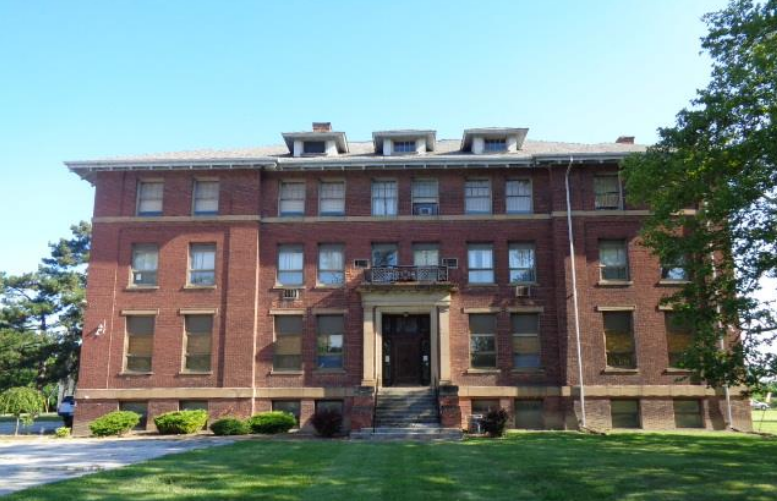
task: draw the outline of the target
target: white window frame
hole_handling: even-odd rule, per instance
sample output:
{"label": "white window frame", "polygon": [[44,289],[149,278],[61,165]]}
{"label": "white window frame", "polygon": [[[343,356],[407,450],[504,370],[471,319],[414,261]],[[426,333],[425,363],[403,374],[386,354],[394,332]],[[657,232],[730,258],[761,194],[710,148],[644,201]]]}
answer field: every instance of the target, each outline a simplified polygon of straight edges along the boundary
{"label": "white window frame", "polygon": [[[162,216],[164,212],[164,181],[157,179],[142,179],[137,182],[136,205],[136,215],[143,217],[151,217]],[[161,195],[157,198],[147,199],[143,197],[144,190],[144,186],[148,186],[151,185],[161,185]],[[151,201],[155,201],[159,200],[159,210],[148,211],[143,209],[144,202]]]}
{"label": "white window frame", "polygon": [[[304,271],[305,260],[304,257],[304,246],[301,244],[280,244],[278,248],[277,265],[276,282],[278,286],[287,287],[303,287],[305,282]],[[282,257],[285,252],[296,254],[300,254],[301,258],[300,268],[294,268],[282,269]],[[294,281],[284,282],[281,278],[281,273],[298,273],[300,278],[299,282]]]}
{"label": "white window frame", "polygon": [[[220,184],[218,179],[195,179],[194,181],[192,195],[192,214],[195,216],[206,216],[219,215]],[[215,198],[206,198],[198,196],[198,188],[203,184],[216,184],[216,191]],[[211,201],[215,199],[215,210],[198,210],[198,202]]]}
{"label": "white window frame", "polygon": [[[411,184],[411,212],[413,215],[417,215],[415,211],[415,204],[434,204],[435,206],[433,215],[439,215],[439,184],[438,179],[420,178],[418,179],[414,179]],[[422,183],[434,184],[434,196],[421,196],[416,193],[416,187]]]}
{"label": "white window frame", "polygon": [[[537,280],[536,249],[535,244],[530,242],[515,242],[508,245],[508,263],[510,284],[535,284]],[[531,250],[531,267],[529,268],[514,266],[513,251],[519,251],[522,250]],[[520,272],[521,271],[528,270],[530,276],[530,280],[513,280],[513,270]]]}
{"label": "white window frame", "polygon": [[[392,140],[392,153],[401,154],[413,154],[417,152],[416,145],[416,140]],[[398,147],[399,143],[403,145],[402,147]]]}
{"label": "white window frame", "polygon": [[[483,137],[483,153],[498,153],[507,152],[508,144],[507,137]],[[488,144],[495,144],[498,143],[505,145],[497,149],[489,148]]]}
{"label": "white window frame", "polygon": [[[216,281],[217,247],[215,243],[209,243],[205,242],[201,243],[197,242],[198,243],[190,243],[189,248],[187,278],[187,285],[191,287],[215,287]],[[201,250],[207,247],[212,248],[213,256],[213,268],[193,268],[193,258],[195,250],[198,246]],[[192,273],[207,273],[212,273],[213,278],[210,283],[196,283],[192,281]]]}
{"label": "white window frame", "polygon": [[[345,246],[342,244],[320,244],[318,248],[317,285],[329,287],[342,287],[345,283]],[[341,267],[331,269],[322,267],[322,251],[339,251]],[[332,282],[323,281],[321,278],[323,273],[330,274],[339,274],[339,280]]]}
{"label": "white window frame", "polygon": [[[371,185],[371,212],[372,216],[381,217],[396,217],[398,214],[398,181],[391,179],[373,179]],[[376,196],[376,189],[379,185],[393,185],[393,198],[378,194]],[[381,201],[382,199],[382,211],[376,211],[376,202]],[[393,213],[389,213],[389,206],[388,201],[393,200]],[[383,190],[384,194],[386,190],[384,186]]]}
{"label": "white window frame", "polygon": [[[513,312],[510,317],[513,345],[512,353],[513,357],[513,369],[530,369],[538,369],[542,367],[541,317],[539,313],[529,312]],[[515,350],[515,338],[537,338],[538,350],[536,354],[538,358],[538,364],[535,366],[518,366],[515,362],[515,356],[520,354]],[[513,317],[523,315],[536,317],[536,323],[537,327],[536,332],[516,332],[513,326]]]}
{"label": "white window frame", "polygon": [[[305,215],[306,195],[306,185],[305,181],[287,180],[283,180],[279,182],[278,205],[278,213],[280,217],[300,217]],[[293,185],[302,185],[302,197],[285,197],[284,188]],[[299,203],[301,200],[301,210],[297,211],[288,211],[284,210],[284,202],[295,202]]]}
{"label": "white window frame", "polygon": [[[492,183],[490,179],[481,178],[465,179],[464,195],[465,201],[465,214],[480,215],[493,214],[493,194]],[[469,208],[469,201],[484,200],[488,198],[488,209],[485,211],[474,210]],[[483,195],[475,196],[471,196],[468,192],[472,189],[483,189],[485,186],[470,186],[471,183],[487,183],[488,196]]]}
{"label": "white window frame", "polygon": [[[468,283],[476,285],[490,285],[495,284],[496,280],[495,273],[494,245],[487,243],[474,243],[468,244],[467,251],[467,267]],[[486,250],[490,252],[491,260],[491,268],[476,268],[472,266],[472,258],[471,253],[474,251],[486,251]],[[491,276],[491,281],[472,281],[473,272],[490,272]]]}
{"label": "white window frame", "polygon": [[[625,239],[600,239],[598,248],[599,254],[600,280],[604,282],[628,282],[630,279],[630,269],[628,243]],[[619,251],[622,246],[624,261],[623,266],[609,266],[603,263],[602,252],[607,249],[616,249],[616,246]],[[618,269],[622,268],[625,269],[625,277],[607,278],[605,276],[605,270],[608,268]]]}
{"label": "white window frame", "polygon": [[[505,184],[505,210],[507,214],[529,214],[533,213],[533,183],[531,178],[515,178],[513,179],[508,179]],[[524,183],[528,184],[528,197],[525,195],[509,195],[510,183]],[[513,199],[523,200],[528,198],[528,208],[525,210],[510,210],[510,200]]]}
{"label": "white window frame", "polygon": [[[344,180],[322,180],[319,184],[319,216],[344,216],[346,209],[346,184]],[[325,185],[342,185],[342,198],[329,197],[325,196],[324,189]],[[324,211],[323,206],[325,201],[336,201],[341,199],[342,205],[342,209],[337,211]]]}
{"label": "white window frame", "polygon": [[[139,288],[148,287],[158,287],[159,251],[159,246],[154,243],[138,243],[132,245],[131,251],[130,278],[130,287],[135,287]],[[155,254],[155,267],[143,269],[136,268],[136,256],[144,251]],[[141,274],[150,272],[154,274],[154,279],[153,283],[137,283],[135,279],[137,273]]]}

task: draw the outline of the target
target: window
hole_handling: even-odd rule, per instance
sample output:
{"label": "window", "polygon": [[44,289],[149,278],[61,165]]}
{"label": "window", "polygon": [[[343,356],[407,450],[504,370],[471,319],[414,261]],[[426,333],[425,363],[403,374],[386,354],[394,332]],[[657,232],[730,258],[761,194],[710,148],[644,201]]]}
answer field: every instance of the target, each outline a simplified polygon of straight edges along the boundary
{"label": "window", "polygon": [[439,255],[439,246],[436,244],[415,244],[413,247],[413,265],[417,267],[434,267],[438,266],[440,262]]}
{"label": "window", "polygon": [[213,325],[213,315],[185,315],[185,336],[184,372],[207,372],[211,370],[211,344]]}
{"label": "window", "polygon": [[372,186],[372,215],[377,216],[397,216],[397,185],[395,181],[373,181]]}
{"label": "window", "polygon": [[[179,403],[179,411],[199,410],[203,410],[207,412],[209,410],[207,401],[181,400]],[[208,425],[207,420],[202,429],[207,431]]]}
{"label": "window", "polygon": [[344,327],[344,317],[341,315],[321,315],[317,317],[317,367],[323,369],[341,369],[343,365]]}
{"label": "window", "polygon": [[484,152],[503,152],[507,150],[506,138],[484,138]]}
{"label": "window", "polygon": [[438,215],[438,184],[436,180],[414,180],[412,186],[412,211],[413,215]]}
{"label": "window", "polygon": [[404,141],[394,141],[392,149],[394,153],[416,153],[416,141],[402,140]]}
{"label": "window", "polygon": [[512,332],[513,340],[513,367],[532,369],[541,367],[539,319],[539,314],[533,313],[521,313],[511,315]]}
{"label": "window", "polygon": [[691,328],[685,322],[681,321],[678,315],[673,312],[665,312],[665,325],[667,336],[668,355],[669,367],[678,368],[687,349],[691,346],[693,337]]}
{"label": "window", "polygon": [[305,207],[305,182],[281,182],[280,187],[280,191],[279,212],[280,216],[300,216],[304,215]]}
{"label": "window", "polygon": [[629,278],[627,248],[625,240],[601,240],[599,243],[599,254],[601,274],[601,279],[607,281],[627,281]]}
{"label": "window", "polygon": [[640,423],[640,408],[638,400],[611,400],[611,419],[613,428],[636,429],[641,428]]}
{"label": "window", "polygon": [[302,245],[281,245],[279,248],[278,261],[278,272],[277,279],[280,286],[295,286],[304,284],[303,268],[304,264],[303,249]]}
{"label": "window", "polygon": [[319,211],[321,216],[339,216],[345,214],[345,183],[340,181],[330,181],[320,183],[320,188]]}
{"label": "window", "polygon": [[133,412],[140,415],[140,420],[133,430],[145,430],[147,425],[148,407],[148,402],[128,401],[119,402],[119,410],[129,412]]}
{"label": "window", "polygon": [[218,181],[210,181],[196,180],[194,186],[194,194],[193,211],[194,215],[213,215],[218,214],[219,204],[219,185]]}
{"label": "window", "polygon": [[342,245],[333,245],[323,245],[319,246],[318,279],[318,284],[329,285],[341,285],[345,282],[344,259],[344,249]]}
{"label": "window", "polygon": [[509,261],[510,283],[533,283],[536,281],[535,268],[535,249],[533,244],[527,243],[516,244],[509,245]]}
{"label": "window", "polygon": [[673,405],[674,407],[675,423],[676,428],[704,428],[704,422],[702,412],[702,406],[700,400],[674,400]]}
{"label": "window", "polygon": [[216,248],[215,244],[192,244],[190,247],[190,257],[189,284],[199,286],[211,286],[215,285],[215,260]]}
{"label": "window", "polygon": [[518,429],[544,429],[543,410],[543,400],[526,400],[516,399],[514,405],[514,427]]}
{"label": "window", "polygon": [[137,207],[137,216],[155,216],[162,215],[163,211],[163,199],[164,183],[160,181],[142,181],[138,184]]}
{"label": "window", "polygon": [[343,402],[340,400],[317,400],[315,403],[315,412],[318,413],[324,411],[333,411],[339,413],[342,417],[343,413]]}
{"label": "window", "polygon": [[302,362],[301,351],[303,327],[303,317],[296,315],[276,315],[274,318],[275,338],[273,362],[273,370],[280,371],[288,370],[295,371],[302,369]]}
{"label": "window", "polygon": [[272,410],[278,412],[284,412],[289,414],[294,415],[298,428],[300,424],[301,404],[299,400],[272,400]]}
{"label": "window", "polygon": [[326,150],[326,141],[304,141],[303,146],[303,153],[307,155],[325,154]]}
{"label": "window", "polygon": [[157,286],[158,257],[158,246],[155,244],[137,244],[132,246],[132,285],[137,286]]}
{"label": "window", "polygon": [[126,353],[125,370],[128,372],[151,372],[152,368],[153,338],[155,322],[155,316],[144,316],[134,315],[126,317],[126,332],[127,338],[125,348]]}
{"label": "window", "polygon": [[491,186],[489,180],[468,180],[465,184],[465,214],[489,214],[492,212],[491,203]]}
{"label": "window", "polygon": [[496,368],[496,315],[492,314],[469,314],[470,339],[471,345],[470,353],[471,361],[470,366],[473,368]]}
{"label": "window", "polygon": [[474,244],[469,246],[468,251],[468,281],[473,284],[494,284],[494,277],[493,246],[489,244]]}
{"label": "window", "polygon": [[379,268],[394,267],[398,265],[398,259],[397,244],[372,244],[372,268]]}
{"label": "window", "polygon": [[621,209],[621,194],[620,181],[618,175],[602,175],[600,176],[594,176],[595,209],[599,210],[616,209]]}
{"label": "window", "polygon": [[636,369],[635,347],[632,324],[632,313],[629,311],[616,311],[614,312],[603,312],[603,318],[606,343],[606,358],[608,367],[626,369]]}
{"label": "window", "polygon": [[509,180],[506,184],[506,211],[508,214],[523,213],[531,213],[533,209],[532,196],[532,185],[531,181],[527,179],[521,180]]}
{"label": "window", "polygon": [[663,265],[661,271],[661,279],[667,281],[688,281],[688,274],[685,265],[685,259],[680,258],[675,263]]}
{"label": "window", "polygon": [[496,410],[500,409],[499,400],[490,400],[476,399],[471,401],[472,410],[472,414],[476,414],[485,415],[492,410]]}

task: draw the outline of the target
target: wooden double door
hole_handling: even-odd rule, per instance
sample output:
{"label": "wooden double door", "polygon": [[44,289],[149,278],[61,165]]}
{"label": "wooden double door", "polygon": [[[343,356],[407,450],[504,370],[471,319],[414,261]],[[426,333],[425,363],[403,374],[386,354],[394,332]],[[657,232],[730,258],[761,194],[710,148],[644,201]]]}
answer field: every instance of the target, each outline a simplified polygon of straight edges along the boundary
{"label": "wooden double door", "polygon": [[431,349],[430,336],[431,332],[429,315],[384,315],[382,317],[382,328],[383,386],[429,386],[431,379]]}

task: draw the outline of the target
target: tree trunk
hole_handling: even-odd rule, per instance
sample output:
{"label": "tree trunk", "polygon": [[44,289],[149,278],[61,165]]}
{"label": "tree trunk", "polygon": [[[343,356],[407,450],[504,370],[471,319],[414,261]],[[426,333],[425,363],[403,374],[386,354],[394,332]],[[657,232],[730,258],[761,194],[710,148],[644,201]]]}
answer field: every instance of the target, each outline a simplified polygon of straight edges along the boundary
{"label": "tree trunk", "polygon": [[20,423],[21,418],[20,415],[18,416],[16,416],[16,425],[15,429],[14,436],[18,436],[19,433]]}

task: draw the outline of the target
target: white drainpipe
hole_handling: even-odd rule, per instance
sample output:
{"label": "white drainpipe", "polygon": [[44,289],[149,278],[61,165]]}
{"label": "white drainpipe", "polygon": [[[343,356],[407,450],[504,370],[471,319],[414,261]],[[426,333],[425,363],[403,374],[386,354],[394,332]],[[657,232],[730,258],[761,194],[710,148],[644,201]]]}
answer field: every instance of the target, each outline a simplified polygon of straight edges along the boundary
{"label": "white drainpipe", "polygon": [[581,343],[580,336],[580,327],[575,258],[572,222],[572,213],[570,195],[569,177],[573,164],[573,157],[570,156],[565,178],[567,215],[569,246],[570,263],[572,282],[573,308],[574,312],[575,334],[578,365],[578,371],[580,390],[581,416],[581,424],[583,428],[587,427],[585,404],[585,391],[583,375],[583,364]]}

